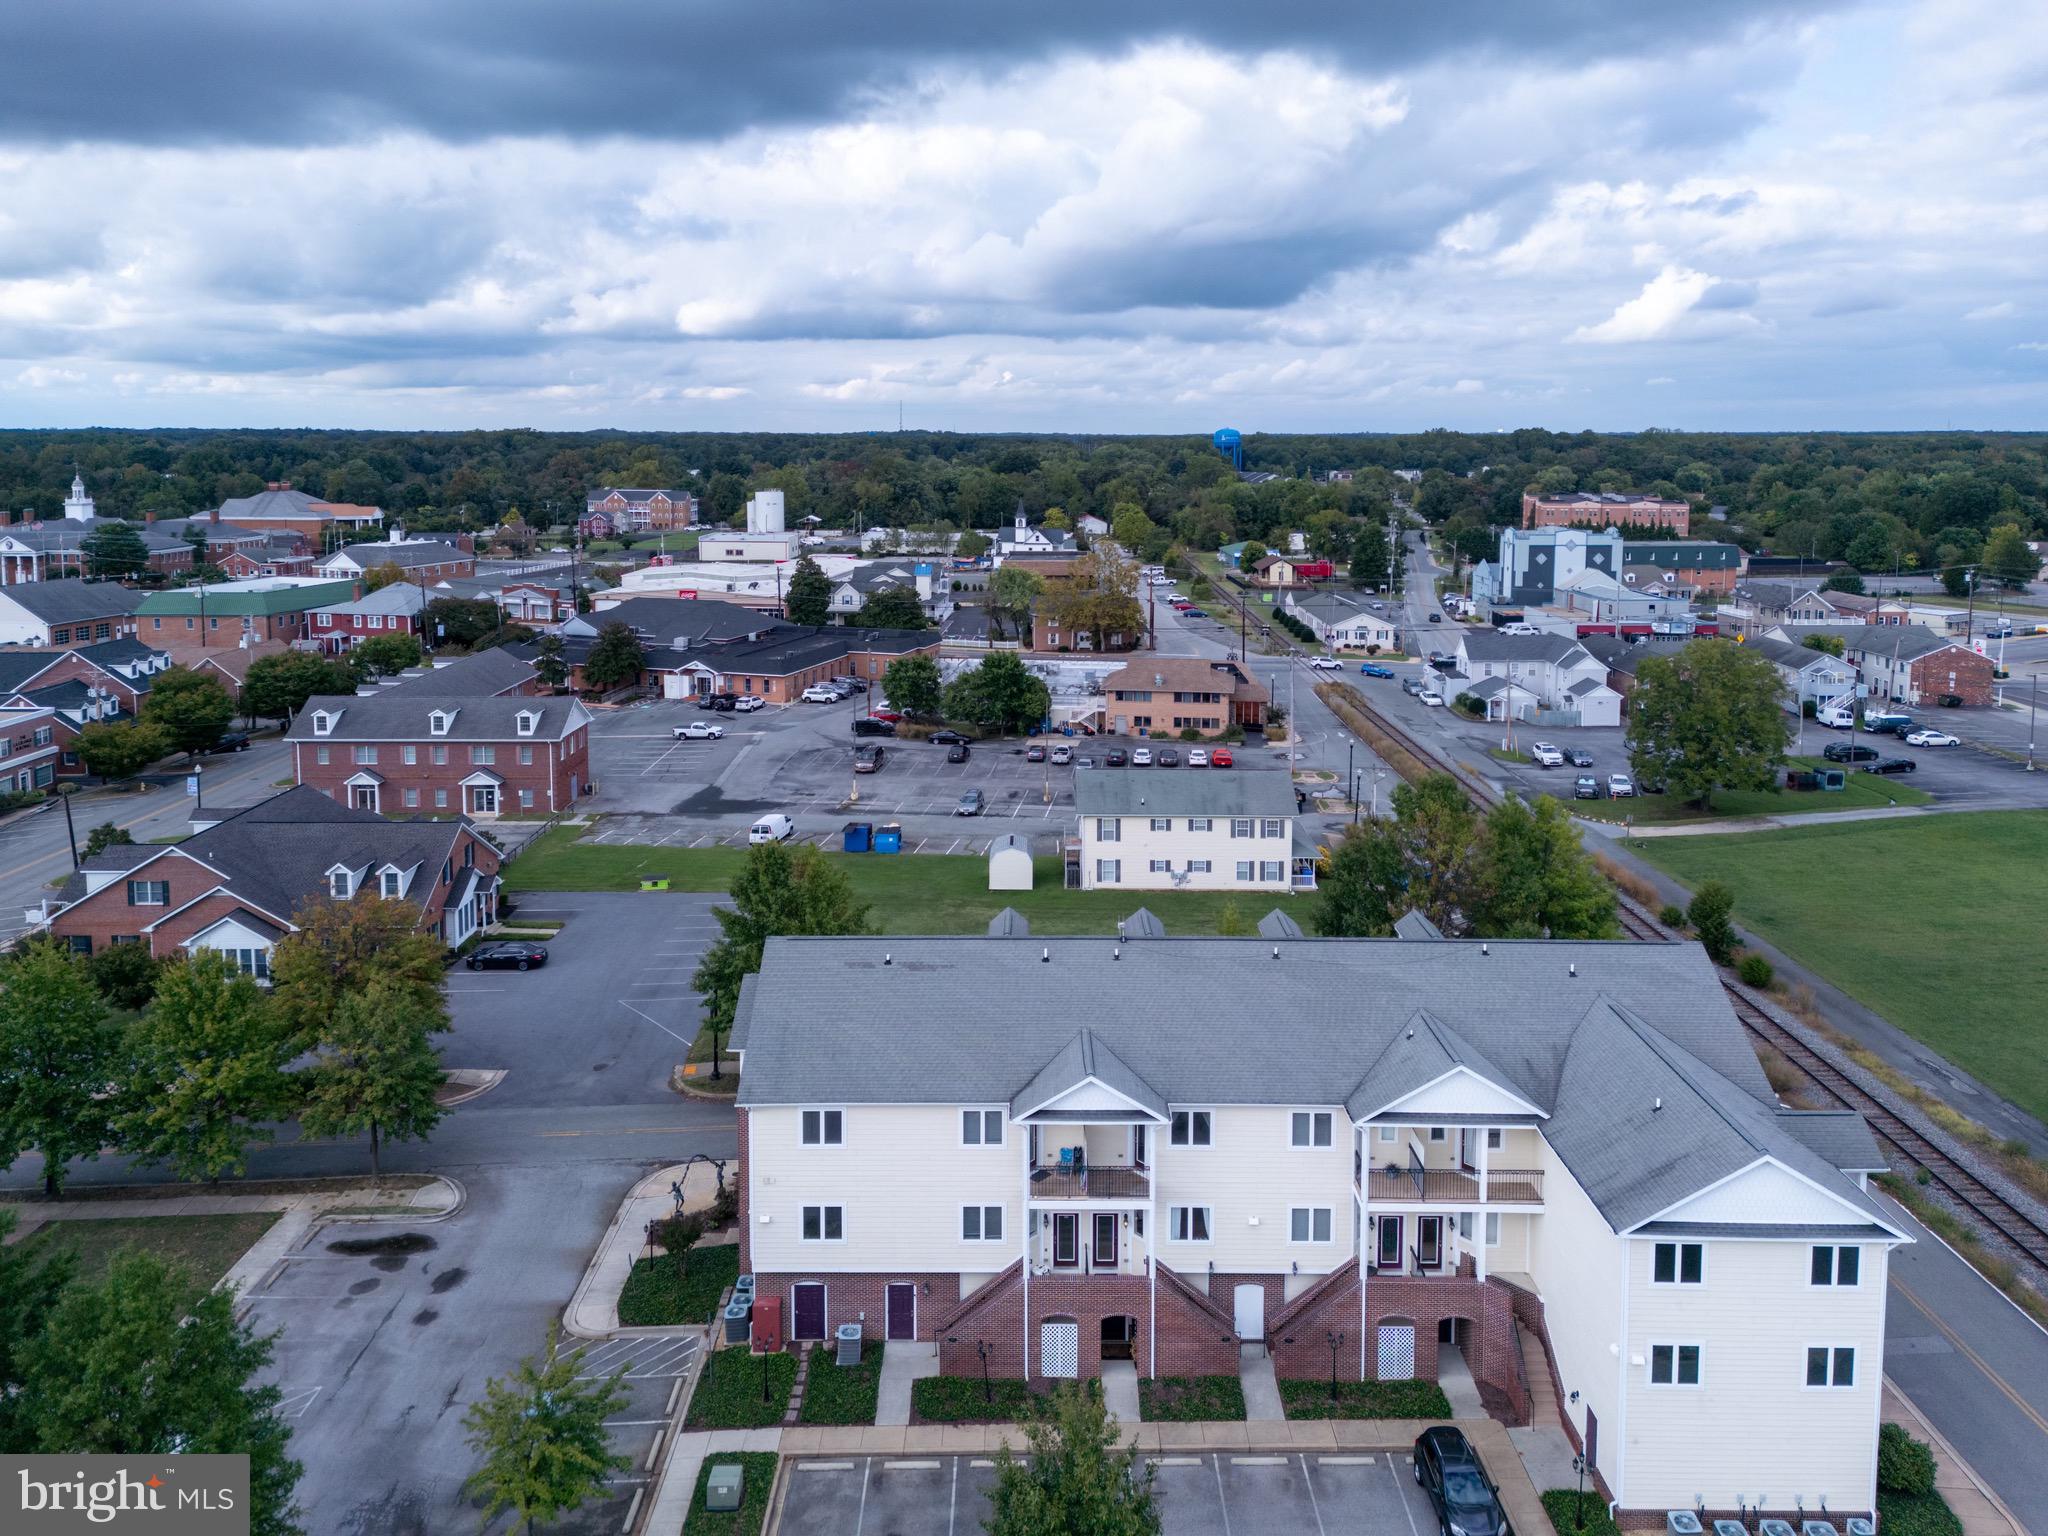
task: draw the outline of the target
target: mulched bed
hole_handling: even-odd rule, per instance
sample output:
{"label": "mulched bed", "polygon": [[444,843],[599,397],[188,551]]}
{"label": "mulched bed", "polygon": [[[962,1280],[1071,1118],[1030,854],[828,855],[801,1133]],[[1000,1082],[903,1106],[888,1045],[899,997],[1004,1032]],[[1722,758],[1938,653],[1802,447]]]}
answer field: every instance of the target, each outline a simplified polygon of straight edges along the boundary
{"label": "mulched bed", "polygon": [[1237,1376],[1218,1376],[1139,1378],[1138,1385],[1142,1418],[1147,1421],[1240,1421],[1246,1418],[1246,1411],[1241,1382]]}

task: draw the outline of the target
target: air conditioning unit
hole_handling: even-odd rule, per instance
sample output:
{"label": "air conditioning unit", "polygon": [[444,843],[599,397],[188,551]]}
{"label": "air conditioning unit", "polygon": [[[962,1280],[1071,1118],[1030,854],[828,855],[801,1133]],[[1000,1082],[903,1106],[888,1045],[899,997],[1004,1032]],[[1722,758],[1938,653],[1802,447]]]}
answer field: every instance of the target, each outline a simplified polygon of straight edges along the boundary
{"label": "air conditioning unit", "polygon": [[1667,1536],[1702,1536],[1703,1531],[1702,1522],[1694,1511],[1688,1509],[1667,1511]]}
{"label": "air conditioning unit", "polygon": [[1801,1536],[1837,1536],[1836,1528],[1830,1520],[1807,1520],[1802,1523]]}
{"label": "air conditioning unit", "polygon": [[1876,1536],[1875,1522],[1868,1518],[1851,1516],[1844,1521],[1845,1536]]}
{"label": "air conditioning unit", "polygon": [[1713,1523],[1714,1536],[1749,1536],[1747,1529],[1739,1520],[1717,1519]]}
{"label": "air conditioning unit", "polygon": [[1794,1529],[1790,1522],[1780,1519],[1764,1519],[1759,1522],[1758,1536],[1795,1536]]}

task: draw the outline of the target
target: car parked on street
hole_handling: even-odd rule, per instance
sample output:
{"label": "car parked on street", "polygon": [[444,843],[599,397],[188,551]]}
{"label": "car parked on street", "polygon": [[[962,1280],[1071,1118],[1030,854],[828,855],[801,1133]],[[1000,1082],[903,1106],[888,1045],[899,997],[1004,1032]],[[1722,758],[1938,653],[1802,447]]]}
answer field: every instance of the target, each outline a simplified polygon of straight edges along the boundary
{"label": "car parked on street", "polygon": [[1530,754],[1533,762],[1542,767],[1558,767],[1565,765],[1565,755],[1559,747],[1552,743],[1539,741],[1532,744]]}
{"label": "car parked on street", "polygon": [[1631,798],[1636,796],[1636,788],[1630,775],[1623,773],[1612,773],[1608,779],[1608,792],[1611,798]]}
{"label": "car parked on street", "polygon": [[971,739],[962,733],[949,729],[941,729],[932,733],[927,739],[932,743],[938,745],[948,745],[965,744]]}
{"label": "car parked on street", "polygon": [[1383,679],[1392,679],[1396,674],[1389,668],[1376,663],[1368,662],[1361,664],[1358,670],[1364,676]]}
{"label": "car parked on street", "polygon": [[1407,678],[1402,681],[1401,686],[1403,692],[1411,696],[1418,697],[1423,693],[1425,685],[1419,678]]}
{"label": "car parked on street", "polygon": [[1210,765],[1219,768],[1229,768],[1234,766],[1234,757],[1229,747],[1217,747],[1211,751],[1209,758]]}
{"label": "car parked on street", "polygon": [[200,749],[199,755],[208,755],[234,753],[248,750],[251,745],[251,738],[244,732],[226,732],[211,745]]}
{"label": "car parked on street", "polygon": [[1067,765],[1072,762],[1074,755],[1074,750],[1072,746],[1067,744],[1060,744],[1053,747],[1050,760],[1053,765]]}
{"label": "car parked on street", "polygon": [[1429,707],[1442,707],[1445,703],[1443,695],[1439,690],[1433,687],[1424,687],[1417,696],[1423,705]]}
{"label": "car parked on street", "polygon": [[956,816],[978,816],[982,814],[985,806],[985,799],[982,791],[977,788],[964,791],[954,812]]}
{"label": "car parked on street", "polygon": [[873,717],[857,716],[851,722],[851,731],[856,736],[879,737],[893,737],[897,734],[896,725],[891,721]]}
{"label": "car parked on street", "polygon": [[1181,755],[1177,749],[1169,747],[1159,749],[1156,753],[1153,760],[1156,766],[1165,767],[1172,767],[1180,765]]}
{"label": "car parked on street", "polygon": [[1921,747],[1950,747],[1960,745],[1960,739],[1952,735],[1933,728],[1923,728],[1907,734],[1904,738],[1908,744]]}
{"label": "car parked on street", "polygon": [[725,734],[725,727],[716,723],[701,721],[694,721],[672,729],[672,740],[713,740],[722,739]]}
{"label": "car parked on street", "polygon": [[1511,1536],[1502,1504],[1466,1434],[1453,1427],[1439,1426],[1425,1430],[1414,1442],[1413,1473],[1437,1514],[1441,1531],[1459,1536]]}
{"label": "car parked on street", "polygon": [[529,941],[502,941],[480,945],[469,953],[465,962],[470,970],[497,969],[514,969],[522,972],[545,964],[548,958],[548,950],[544,945]]}
{"label": "car parked on street", "polygon": [[879,745],[870,743],[861,745],[856,748],[854,762],[854,772],[858,774],[878,772],[886,761],[886,750]]}
{"label": "car parked on street", "polygon": [[1864,765],[1862,772],[1896,776],[1910,774],[1917,772],[1917,761],[1906,758],[1883,758],[1875,762]]}
{"label": "car parked on street", "polygon": [[1189,750],[1187,757],[1187,765],[1191,767],[1204,767],[1209,766],[1210,758],[1206,749],[1198,747]]}

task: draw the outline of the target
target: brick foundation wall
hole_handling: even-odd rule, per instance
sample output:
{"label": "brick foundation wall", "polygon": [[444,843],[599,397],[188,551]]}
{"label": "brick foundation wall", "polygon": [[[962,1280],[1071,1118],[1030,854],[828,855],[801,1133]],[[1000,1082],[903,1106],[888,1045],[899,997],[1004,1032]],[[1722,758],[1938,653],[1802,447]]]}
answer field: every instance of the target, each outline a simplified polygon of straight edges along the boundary
{"label": "brick foundation wall", "polygon": [[[1078,1326],[1078,1375],[1086,1379],[1101,1374],[1103,1318],[1123,1316],[1137,1320],[1131,1356],[1140,1375],[1152,1373],[1152,1285],[1147,1275],[1059,1275],[1032,1276],[1029,1288],[1032,1385],[1045,1386],[1039,1356],[1041,1324],[1055,1317],[1072,1318]],[[990,1372],[1013,1379],[1022,1376],[1025,1333],[1025,1289],[1020,1274],[1013,1269],[990,1283],[944,1321],[945,1335],[958,1343],[940,1343],[941,1363],[945,1374],[978,1374],[981,1367],[976,1341],[988,1342]],[[1235,1375],[1239,1348],[1227,1324],[1162,1273],[1157,1288],[1157,1372],[1161,1375]]]}
{"label": "brick foundation wall", "polygon": [[[1795,1508],[1738,1509],[1728,1508],[1710,1508],[1699,1511],[1703,1527],[1710,1532],[1716,1519],[1737,1520],[1753,1531],[1759,1519],[1779,1519],[1787,1521],[1796,1533],[1805,1519],[1825,1518],[1841,1530],[1846,1520],[1854,1517],[1875,1518],[1869,1510],[1827,1510],[1824,1515],[1812,1510],[1802,1511]],[[1621,1530],[1646,1530],[1663,1531],[1666,1527],[1667,1509],[1621,1509],[1614,1512],[1615,1522]],[[1594,1503],[1595,1491],[1589,1482],[1587,1497],[1589,1507]]]}
{"label": "brick foundation wall", "polygon": [[911,1283],[918,1287],[916,1318],[917,1338],[931,1340],[935,1321],[952,1310],[959,1300],[959,1276],[957,1272],[856,1273],[782,1272],[756,1275],[756,1295],[782,1298],[784,1339],[794,1342],[795,1312],[793,1286],[800,1282],[817,1282],[826,1285],[825,1341],[829,1341],[840,1324],[862,1323],[864,1344],[881,1342],[886,1336],[886,1288],[893,1283]]}

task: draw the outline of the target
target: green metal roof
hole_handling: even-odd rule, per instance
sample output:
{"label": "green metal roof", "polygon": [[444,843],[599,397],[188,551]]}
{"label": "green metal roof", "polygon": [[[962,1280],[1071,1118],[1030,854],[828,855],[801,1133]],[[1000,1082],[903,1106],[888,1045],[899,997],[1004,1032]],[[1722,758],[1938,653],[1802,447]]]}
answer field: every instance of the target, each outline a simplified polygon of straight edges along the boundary
{"label": "green metal roof", "polygon": [[145,599],[138,611],[140,616],[192,616],[200,614],[202,604],[207,617],[267,616],[353,600],[354,584],[350,579],[301,585],[267,586],[255,589],[186,588],[154,593]]}

